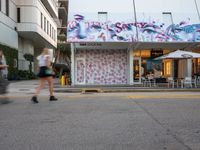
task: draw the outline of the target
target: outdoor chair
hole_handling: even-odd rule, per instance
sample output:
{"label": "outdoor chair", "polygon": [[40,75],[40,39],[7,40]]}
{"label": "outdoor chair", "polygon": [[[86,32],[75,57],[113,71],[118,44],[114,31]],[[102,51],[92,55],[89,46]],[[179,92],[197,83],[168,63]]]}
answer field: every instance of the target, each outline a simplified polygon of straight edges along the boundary
{"label": "outdoor chair", "polygon": [[168,77],[168,87],[169,89],[171,85],[173,89],[175,84],[173,77]]}
{"label": "outdoor chair", "polygon": [[146,79],[145,77],[141,77],[141,82],[142,80],[143,87],[150,86],[151,88],[151,85],[150,80]]}
{"label": "outdoor chair", "polygon": [[196,86],[197,87],[199,87],[200,85],[200,77],[195,77],[194,82],[195,80]]}
{"label": "outdoor chair", "polygon": [[150,87],[154,86],[155,88],[156,86],[156,80],[153,75],[148,75],[147,77],[147,81]]}
{"label": "outdoor chair", "polygon": [[184,87],[188,87],[192,88],[194,84],[195,89],[197,87],[196,80],[191,78],[192,77],[184,77],[186,78],[182,80],[181,83],[181,87],[183,88]]}

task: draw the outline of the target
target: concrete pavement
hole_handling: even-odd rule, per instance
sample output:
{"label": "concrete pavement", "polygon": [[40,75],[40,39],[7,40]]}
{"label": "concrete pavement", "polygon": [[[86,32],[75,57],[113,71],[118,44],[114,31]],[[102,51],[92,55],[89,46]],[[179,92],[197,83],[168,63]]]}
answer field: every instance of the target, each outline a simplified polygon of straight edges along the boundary
{"label": "concrete pavement", "polygon": [[[60,100],[56,102],[49,102],[47,88],[39,97],[40,104],[31,104],[30,97],[35,85],[27,91],[10,89],[9,97],[14,102],[6,105],[0,105],[0,148],[3,150],[87,150],[173,150],[199,150],[200,146],[200,93],[194,92],[172,92],[166,92],[142,93],[138,92],[130,93],[89,93],[85,94],[77,93],[57,93],[56,95]],[[20,89],[27,88],[25,84],[22,84]]]}
{"label": "concrete pavement", "polygon": [[[147,87],[143,87],[137,86],[139,87],[129,86],[87,86],[71,86],[67,85],[63,87],[60,84],[60,83],[59,79],[55,79],[54,82],[54,90],[56,94],[72,93],[80,93],[86,89],[90,89],[94,91],[96,91],[99,89],[104,92],[106,93],[109,92],[200,92],[200,88],[194,88],[196,89],[190,88],[183,88],[185,89],[177,88],[172,88],[154,87],[151,88]],[[34,93],[36,88],[38,84],[38,80],[28,80],[30,81],[26,81],[12,82],[9,86],[9,96],[14,95],[14,96],[17,95],[21,94],[21,95],[25,94],[26,95],[30,95]],[[48,87],[46,86],[44,90],[40,93],[45,95],[48,94]]]}

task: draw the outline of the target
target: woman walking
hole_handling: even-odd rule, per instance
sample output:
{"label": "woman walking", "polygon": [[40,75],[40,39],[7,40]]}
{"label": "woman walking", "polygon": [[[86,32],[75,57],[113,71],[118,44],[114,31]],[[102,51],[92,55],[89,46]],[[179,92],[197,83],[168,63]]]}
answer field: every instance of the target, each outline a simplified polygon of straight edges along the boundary
{"label": "woman walking", "polygon": [[49,100],[52,101],[57,101],[57,98],[53,96],[53,77],[51,65],[50,59],[49,52],[47,48],[43,48],[41,55],[40,54],[37,58],[39,67],[39,73],[38,75],[40,79],[39,82],[39,84],[36,90],[35,94],[31,99],[32,102],[34,103],[38,103],[37,96],[38,96],[40,92],[43,88],[45,84],[45,81],[47,81],[49,86],[50,97]]}

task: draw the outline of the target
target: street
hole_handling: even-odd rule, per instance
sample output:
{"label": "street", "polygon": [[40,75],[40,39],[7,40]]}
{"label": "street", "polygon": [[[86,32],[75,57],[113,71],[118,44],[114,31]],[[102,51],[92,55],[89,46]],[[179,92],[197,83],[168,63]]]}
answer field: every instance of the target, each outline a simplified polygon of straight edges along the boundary
{"label": "street", "polygon": [[168,93],[164,92],[144,93],[134,93],[89,93],[85,94],[75,93],[55,93],[60,100],[56,102],[49,102],[47,94],[44,94],[39,97],[39,104],[32,104],[30,101],[31,94],[8,95],[13,102],[9,104],[0,105],[0,146],[2,150],[89,150],[168,150],[200,150],[200,93],[190,92],[179,93],[181,92]]}

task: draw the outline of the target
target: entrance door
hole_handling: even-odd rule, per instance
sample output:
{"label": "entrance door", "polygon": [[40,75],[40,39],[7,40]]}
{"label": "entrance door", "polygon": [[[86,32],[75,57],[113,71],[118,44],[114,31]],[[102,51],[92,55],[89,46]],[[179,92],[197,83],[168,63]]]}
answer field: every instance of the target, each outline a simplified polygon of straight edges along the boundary
{"label": "entrance door", "polygon": [[141,83],[141,58],[139,57],[134,57],[133,64],[133,70],[134,74],[133,75],[133,79],[134,83]]}
{"label": "entrance door", "polygon": [[77,58],[76,61],[75,74],[76,74],[75,78],[76,84],[85,84],[86,73],[85,64],[85,58]]}

